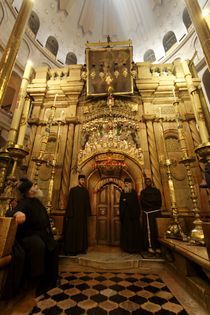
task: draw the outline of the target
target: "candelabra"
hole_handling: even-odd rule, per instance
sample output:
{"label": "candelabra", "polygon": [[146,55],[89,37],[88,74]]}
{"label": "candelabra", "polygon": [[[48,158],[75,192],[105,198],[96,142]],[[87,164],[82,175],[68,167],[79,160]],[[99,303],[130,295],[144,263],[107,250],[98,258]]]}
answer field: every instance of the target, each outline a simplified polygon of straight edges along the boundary
{"label": "candelabra", "polygon": [[[175,192],[174,185],[172,177],[171,168],[171,166],[176,164],[177,163],[173,160],[169,158],[165,143],[165,140],[163,136],[163,142],[164,156],[160,161],[160,166],[166,168],[166,172],[167,176],[169,190],[171,205],[171,211],[172,221],[167,230],[165,233],[166,238],[181,239],[179,240],[187,241],[187,237],[184,233],[182,227],[180,223],[177,206]],[[160,123],[162,131],[162,135],[163,133],[163,118],[160,117]]]}
{"label": "candelabra", "polygon": [[40,151],[38,156],[34,156],[32,159],[33,162],[35,162],[34,182],[36,184],[38,183],[39,173],[39,172],[41,165],[46,164],[47,164],[47,160],[44,157],[44,156],[46,152],[46,147],[49,139],[50,133],[50,132],[53,122],[55,114],[56,106],[57,93],[54,98],[54,101],[52,106],[51,107],[49,118],[46,125],[45,132],[41,139],[41,146]]}
{"label": "candelabra", "polygon": [[204,245],[204,235],[202,226],[202,222],[200,218],[200,211],[198,205],[198,198],[196,193],[195,186],[192,174],[191,168],[191,164],[196,161],[194,156],[189,156],[186,144],[184,132],[182,123],[180,119],[179,109],[178,108],[179,102],[176,96],[173,104],[175,109],[177,125],[178,125],[178,138],[180,145],[181,150],[183,154],[182,159],[178,162],[186,167],[188,183],[190,190],[190,195],[193,205],[193,211],[195,219],[193,222],[194,226],[189,235],[190,241],[191,243]]}
{"label": "candelabra", "polygon": [[[7,177],[6,182],[3,193],[0,197],[1,203],[1,211],[3,215],[5,211],[6,207],[11,199],[14,198],[14,188],[16,187],[17,179],[15,173],[17,168],[17,164],[19,160],[21,160],[26,157],[27,154],[29,153],[27,148],[25,147],[24,146],[24,140],[27,127],[27,120],[30,109],[30,107],[32,99],[29,95],[26,95],[25,100],[25,101],[18,133],[17,144],[15,144],[12,142],[8,142],[7,145],[7,149],[4,150],[4,154],[2,154],[2,158],[4,155],[4,162],[7,158],[7,163],[8,161],[9,160],[13,160],[13,164],[11,172],[9,176]],[[5,166],[2,171],[1,183],[4,185],[6,176],[7,167]]]}
{"label": "candelabra", "polygon": [[[52,209],[52,204],[53,190],[55,178],[55,174],[56,168],[58,168],[61,166],[57,164],[58,153],[59,151],[59,144],[60,138],[61,126],[63,122],[62,117],[63,113],[62,111],[60,119],[57,121],[58,125],[58,127],[56,135],[54,139],[56,143],[55,148],[55,150],[52,161],[48,163],[48,166],[52,166],[51,173],[49,184],[47,202],[47,209],[49,214],[51,213]],[[53,140],[53,139],[54,138],[50,139]]]}

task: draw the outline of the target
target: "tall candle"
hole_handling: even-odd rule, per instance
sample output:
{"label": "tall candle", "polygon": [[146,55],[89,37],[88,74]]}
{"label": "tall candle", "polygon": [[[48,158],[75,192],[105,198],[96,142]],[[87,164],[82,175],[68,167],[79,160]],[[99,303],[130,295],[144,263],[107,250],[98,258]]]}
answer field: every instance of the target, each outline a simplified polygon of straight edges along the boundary
{"label": "tall candle", "polygon": [[55,94],[54,98],[53,107],[55,107],[58,94]]}
{"label": "tall candle", "polygon": [[26,93],[27,87],[29,83],[30,78],[32,69],[32,62],[28,60],[24,71],[23,78],[21,84],[20,91],[18,97],[17,105],[14,111],[14,112],[10,128],[7,139],[8,143],[15,143],[17,138],[18,130],[18,129],[22,127],[20,126],[21,116],[23,115]]}

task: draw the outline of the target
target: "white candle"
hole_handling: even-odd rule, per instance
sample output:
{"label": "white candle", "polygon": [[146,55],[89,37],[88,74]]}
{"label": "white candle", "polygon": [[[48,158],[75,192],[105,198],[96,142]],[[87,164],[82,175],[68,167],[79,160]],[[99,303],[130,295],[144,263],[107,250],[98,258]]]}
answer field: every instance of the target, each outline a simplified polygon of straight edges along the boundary
{"label": "white candle", "polygon": [[55,94],[53,106],[55,107],[58,94]]}
{"label": "white candle", "polygon": [[176,102],[176,98],[175,89],[174,87],[172,91],[173,91],[174,102]]}

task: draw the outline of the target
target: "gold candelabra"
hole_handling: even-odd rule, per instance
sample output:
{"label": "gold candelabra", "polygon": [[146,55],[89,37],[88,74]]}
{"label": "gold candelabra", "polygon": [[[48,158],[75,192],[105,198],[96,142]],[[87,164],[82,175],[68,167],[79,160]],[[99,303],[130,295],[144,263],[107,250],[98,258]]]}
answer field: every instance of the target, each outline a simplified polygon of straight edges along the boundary
{"label": "gold candelabra", "polygon": [[42,164],[47,164],[47,160],[44,157],[44,156],[46,152],[46,148],[50,135],[50,131],[54,120],[56,107],[57,94],[55,94],[53,104],[51,107],[49,118],[46,125],[44,133],[42,136],[40,151],[38,156],[34,156],[32,159],[33,162],[35,162],[34,182],[35,183],[37,184],[38,183],[39,173],[40,168]]}
{"label": "gold candelabra", "polygon": [[177,99],[174,90],[174,102],[173,104],[175,109],[177,125],[178,129],[178,138],[180,145],[181,150],[183,154],[182,159],[178,162],[186,167],[188,183],[190,190],[190,195],[193,205],[193,211],[195,219],[193,222],[194,226],[189,235],[190,241],[192,243],[196,244],[204,245],[204,235],[202,226],[202,222],[200,218],[200,212],[198,204],[198,198],[196,193],[194,181],[191,169],[191,164],[196,160],[194,156],[189,156],[185,139],[184,131],[183,129],[183,125],[180,118],[179,107],[178,109],[179,103],[178,97]]}
{"label": "gold candelabra", "polygon": [[58,169],[59,165],[57,164],[59,148],[60,139],[61,125],[63,121],[62,120],[63,113],[62,111],[60,119],[57,121],[58,125],[58,127],[55,139],[56,144],[55,146],[55,150],[52,161],[48,164],[48,165],[52,167],[51,172],[48,191],[47,206],[48,213],[51,213],[52,209],[52,201],[54,184],[55,178],[55,172],[57,167]]}
{"label": "gold candelabra", "polygon": [[163,137],[163,143],[164,155],[163,159],[160,160],[160,165],[166,169],[169,190],[171,205],[171,211],[172,221],[164,235],[168,238],[179,239],[185,241],[187,241],[187,237],[183,231],[182,227],[180,223],[179,217],[176,200],[174,185],[172,177],[171,168],[171,166],[175,164],[176,162],[170,159],[167,152],[164,135],[163,123],[163,119],[160,114],[160,123],[162,131]]}
{"label": "gold candelabra", "polygon": [[[4,162],[7,161],[7,167],[5,164],[2,170],[0,182],[2,187],[2,193],[0,197],[1,203],[1,214],[4,215],[6,207],[11,199],[14,198],[15,193],[14,190],[16,186],[17,182],[16,172],[18,161],[24,159],[28,153],[28,149],[24,145],[24,140],[26,132],[27,126],[27,121],[32,99],[29,95],[26,95],[25,100],[24,106],[22,114],[21,121],[19,126],[18,131],[17,143],[12,142],[8,141],[6,145],[6,149],[4,149],[4,154],[2,154],[2,158],[4,158]],[[13,160],[13,164],[12,169],[6,180],[6,176],[8,162]],[[7,181],[5,185],[5,180]],[[1,153],[0,156],[1,158]]]}

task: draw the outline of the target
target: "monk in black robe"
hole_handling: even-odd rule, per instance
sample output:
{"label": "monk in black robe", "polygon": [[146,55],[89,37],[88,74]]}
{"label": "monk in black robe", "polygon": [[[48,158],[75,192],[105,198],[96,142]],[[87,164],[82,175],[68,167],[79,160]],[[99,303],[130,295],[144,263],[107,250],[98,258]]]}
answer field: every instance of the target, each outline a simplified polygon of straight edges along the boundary
{"label": "monk in black robe", "polygon": [[15,217],[18,227],[16,236],[16,240],[25,251],[25,262],[24,277],[33,281],[36,279],[38,286],[37,290],[38,294],[43,292],[56,285],[58,277],[58,250],[57,243],[54,239],[51,228],[49,217],[46,209],[38,197],[39,191],[36,185],[26,178],[22,178],[22,182],[18,188],[22,195],[21,199],[13,210],[8,213],[11,216]]}
{"label": "monk in black robe", "polygon": [[125,252],[132,253],[139,253],[142,248],[142,239],[141,235],[142,235],[140,223],[140,210],[137,193],[134,189],[132,189],[131,179],[127,178],[124,180],[125,184],[125,189],[121,192],[120,201],[120,209],[119,207],[120,213],[121,230],[120,241],[120,246]]}
{"label": "monk in black robe", "polygon": [[88,218],[91,214],[91,211],[89,195],[87,188],[85,186],[85,175],[79,175],[79,184],[70,190],[68,202],[64,220],[64,251],[66,255],[70,255],[85,254],[87,250],[88,246],[88,227],[87,229],[88,222]]}
{"label": "monk in black robe", "polygon": [[154,254],[155,252],[159,253],[160,252],[157,232],[156,219],[160,214],[160,209],[162,204],[162,200],[160,191],[155,187],[152,186],[152,182],[150,178],[146,178],[145,180],[145,184],[146,188],[141,191],[140,198],[140,202],[141,208],[143,211],[143,227],[145,239],[145,249],[147,249],[150,253]]}

